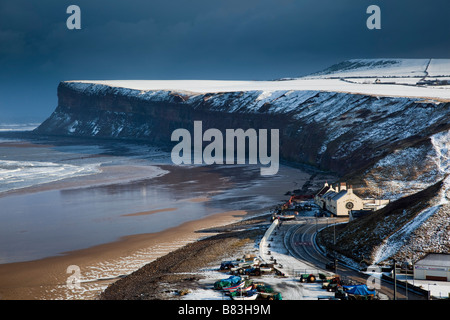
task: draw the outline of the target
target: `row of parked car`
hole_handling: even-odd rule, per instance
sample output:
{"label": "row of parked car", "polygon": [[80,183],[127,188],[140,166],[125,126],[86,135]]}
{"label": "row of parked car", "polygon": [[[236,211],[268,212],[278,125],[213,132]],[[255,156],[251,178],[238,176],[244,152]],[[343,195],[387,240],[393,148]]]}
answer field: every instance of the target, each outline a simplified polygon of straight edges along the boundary
{"label": "row of parked car", "polygon": [[254,256],[245,256],[241,259],[239,259],[232,261],[224,261],[221,263],[220,270],[224,271],[228,271],[231,275],[238,275],[259,276],[263,274],[268,274],[273,272],[277,272],[275,267],[275,263],[262,263],[259,259]]}

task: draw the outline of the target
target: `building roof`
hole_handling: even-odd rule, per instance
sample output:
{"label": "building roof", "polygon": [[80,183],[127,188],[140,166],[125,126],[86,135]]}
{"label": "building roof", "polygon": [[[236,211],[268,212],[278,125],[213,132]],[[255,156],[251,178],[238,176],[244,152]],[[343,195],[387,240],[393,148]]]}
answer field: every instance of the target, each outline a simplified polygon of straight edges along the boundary
{"label": "building roof", "polygon": [[450,267],[450,254],[440,253],[429,253],[423,258],[415,263],[416,265],[431,266],[441,266]]}
{"label": "building roof", "polygon": [[330,199],[334,197],[337,193],[334,191],[328,191],[328,192],[324,194],[323,198],[326,199]]}
{"label": "building roof", "polygon": [[331,187],[327,185],[325,186],[318,192],[317,196],[319,196],[319,197],[326,193],[330,188]]}
{"label": "building roof", "polygon": [[332,200],[337,201],[345,195],[347,194],[347,190],[343,190],[341,191],[332,197]]}

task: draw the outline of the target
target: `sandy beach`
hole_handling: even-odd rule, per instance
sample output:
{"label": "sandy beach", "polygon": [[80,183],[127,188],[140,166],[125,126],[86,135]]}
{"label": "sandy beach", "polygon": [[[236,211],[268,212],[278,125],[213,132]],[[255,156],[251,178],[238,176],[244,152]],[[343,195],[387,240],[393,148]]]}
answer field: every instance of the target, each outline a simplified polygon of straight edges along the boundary
{"label": "sandy beach", "polygon": [[[143,265],[188,243],[205,236],[205,234],[195,232],[200,229],[205,229],[228,224],[236,221],[243,217],[245,211],[232,211],[220,213],[197,221],[186,222],[182,225],[155,234],[143,234],[124,237],[118,241],[68,253],[63,256],[46,258],[41,260],[0,265],[0,298],[8,300],[63,299],[96,299],[101,291],[109,284],[120,278],[121,274],[109,273],[109,276],[105,276],[108,266],[120,271],[123,258],[131,263],[130,270],[137,269]],[[79,266],[81,273],[81,289],[71,289],[67,287],[66,282],[71,273],[67,273],[67,268],[72,265]],[[92,272],[104,268],[103,279],[94,278]],[[161,245],[165,245],[165,250],[156,251]]]}

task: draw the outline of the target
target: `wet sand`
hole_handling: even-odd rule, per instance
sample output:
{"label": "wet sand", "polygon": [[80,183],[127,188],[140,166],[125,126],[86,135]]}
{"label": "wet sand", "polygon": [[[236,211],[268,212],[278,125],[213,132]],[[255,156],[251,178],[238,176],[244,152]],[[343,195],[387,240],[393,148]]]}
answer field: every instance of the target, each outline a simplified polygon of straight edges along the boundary
{"label": "wet sand", "polygon": [[[118,241],[68,253],[63,256],[46,258],[41,260],[0,265],[0,298],[8,300],[62,299],[96,299],[101,290],[108,284],[117,280],[119,276],[108,281],[99,281],[97,289],[89,295],[85,291],[87,284],[83,282],[83,273],[88,269],[112,260],[113,261],[121,257],[132,257],[133,253],[147,248],[151,249],[160,244],[172,243],[173,247],[168,249],[166,254],[184,245],[183,239],[197,240],[206,235],[195,231],[225,225],[237,221],[245,215],[246,211],[233,211],[216,214],[200,220],[187,222],[180,226],[156,233],[150,234],[143,234],[124,237]],[[69,288],[65,282],[72,273],[67,273],[67,268],[72,265],[80,267],[81,281],[79,290]],[[149,255],[148,263],[165,253],[153,256]]]}
{"label": "wet sand", "polygon": [[121,216],[127,217],[125,216],[137,216],[148,215],[161,212],[175,211],[178,209],[176,208],[166,208],[162,209],[158,209],[149,211],[135,213],[129,214],[125,214]]}

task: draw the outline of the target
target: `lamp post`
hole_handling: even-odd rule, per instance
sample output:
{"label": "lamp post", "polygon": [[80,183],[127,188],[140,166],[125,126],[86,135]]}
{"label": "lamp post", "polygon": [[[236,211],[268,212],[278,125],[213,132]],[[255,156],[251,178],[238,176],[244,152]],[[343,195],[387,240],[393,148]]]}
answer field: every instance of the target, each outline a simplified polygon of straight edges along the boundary
{"label": "lamp post", "polygon": [[[335,228],[336,222],[334,218],[333,230],[334,228],[334,248],[336,244],[336,235]],[[335,257],[334,262],[335,270],[335,274],[337,274],[337,263],[336,254]]]}
{"label": "lamp post", "polygon": [[406,300],[408,300],[408,269],[409,265],[410,265],[408,261],[405,261],[404,265],[405,269],[405,280],[406,296]]}
{"label": "lamp post", "polygon": [[393,259],[393,270],[394,286],[394,300],[398,299],[397,298],[397,294],[396,281],[396,261],[397,260]]}

